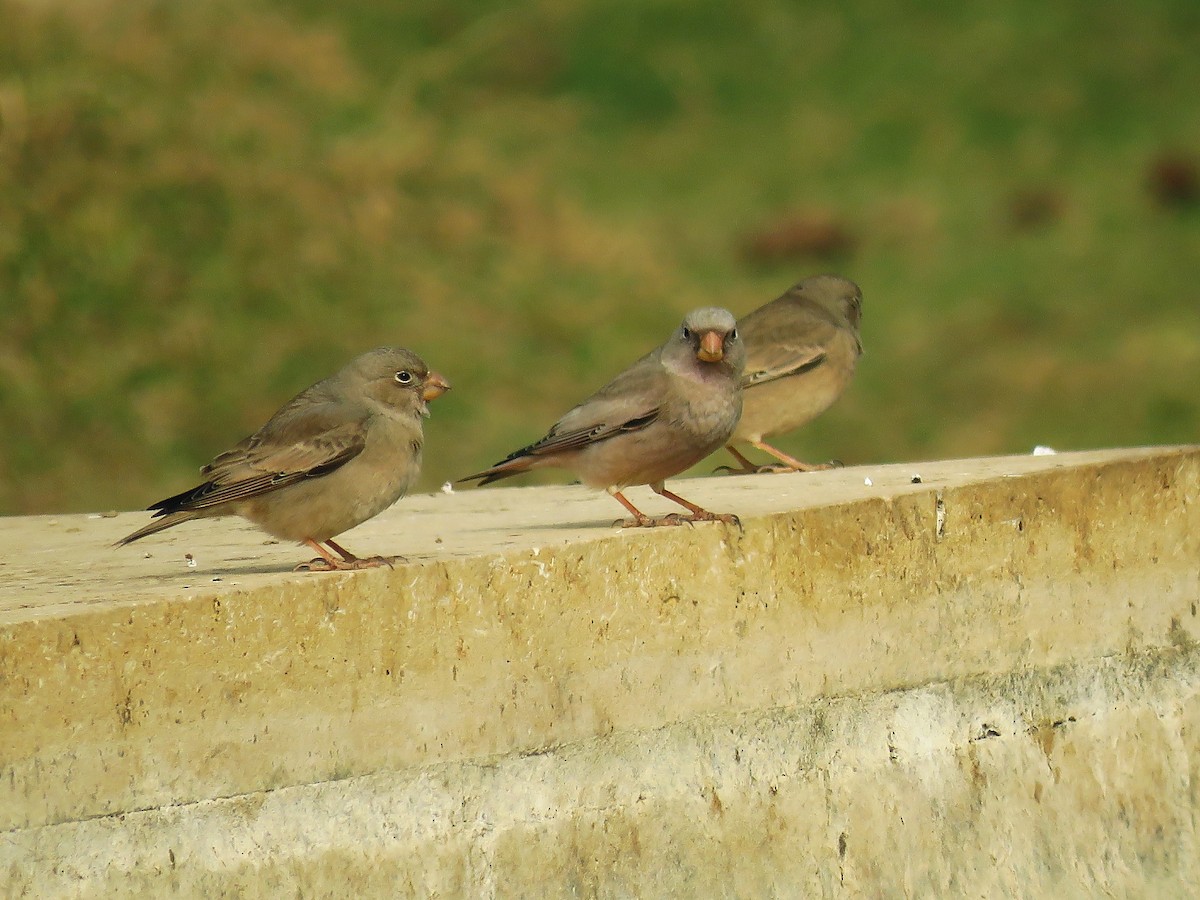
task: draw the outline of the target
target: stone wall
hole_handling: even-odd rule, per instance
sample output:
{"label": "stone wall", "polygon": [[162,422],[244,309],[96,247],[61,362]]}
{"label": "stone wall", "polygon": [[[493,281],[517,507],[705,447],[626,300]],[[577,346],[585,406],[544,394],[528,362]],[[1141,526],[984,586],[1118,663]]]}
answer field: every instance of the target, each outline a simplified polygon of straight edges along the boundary
{"label": "stone wall", "polygon": [[1097,893],[1187,895],[1199,886],[1200,738],[1200,449],[1155,448],[687,481],[679,489],[709,508],[740,513],[743,529],[719,525],[623,532],[610,526],[620,507],[579,487],[490,489],[410,498],[345,538],[359,553],[406,552],[409,564],[353,574],[292,574],[300,553],[232,520],[189,525],[118,551],[108,546],[143,516],[0,520],[0,896],[264,895],[423,896],[1093,896]]}

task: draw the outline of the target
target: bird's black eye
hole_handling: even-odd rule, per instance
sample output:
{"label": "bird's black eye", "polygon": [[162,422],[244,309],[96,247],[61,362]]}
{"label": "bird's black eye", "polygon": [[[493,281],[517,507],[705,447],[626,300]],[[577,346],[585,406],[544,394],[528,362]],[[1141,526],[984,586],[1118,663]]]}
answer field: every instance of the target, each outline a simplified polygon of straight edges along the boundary
{"label": "bird's black eye", "polygon": [[396,382],[402,385],[407,385],[413,382],[413,376],[408,370],[401,370],[394,375]]}
{"label": "bird's black eye", "polygon": [[686,326],[682,326],[682,336],[684,340],[690,340],[692,333],[690,329]]}
{"label": "bird's black eye", "polygon": [[732,341],[736,341],[738,337],[738,333],[736,328],[731,330],[729,334],[729,339]]}

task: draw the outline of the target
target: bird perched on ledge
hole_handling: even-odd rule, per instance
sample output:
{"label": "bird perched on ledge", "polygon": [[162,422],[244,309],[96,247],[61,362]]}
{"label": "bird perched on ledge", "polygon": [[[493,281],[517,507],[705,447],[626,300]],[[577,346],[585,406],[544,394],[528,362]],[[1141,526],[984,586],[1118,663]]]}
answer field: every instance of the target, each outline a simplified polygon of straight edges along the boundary
{"label": "bird perched on ledge", "polygon": [[[745,356],[734,315],[721,308],[703,308],[691,312],[667,342],[632,365],[603,388],[565,414],[544,437],[484,471],[460,480],[485,484],[542,467],[558,467],[575,473],[586,486],[608,491],[634,518],[623,523],[626,527],[717,520],[736,524],[736,516],[712,513],[665,489],[664,481],[703,459],[730,439],[741,411],[741,380]],[[691,516],[676,514],[653,518],[642,513],[623,495],[623,488],[642,484],[687,509]]]}
{"label": "bird perched on ledge", "polygon": [[275,413],[257,432],[203,467],[204,483],[153,505],[155,520],[117,543],[121,546],[195,518],[235,514],[246,518],[275,537],[304,543],[320,555],[298,569],[322,570],[355,569],[390,564],[385,557],[358,558],[331,538],[379,514],[406,493],[420,472],[423,441],[422,417],[429,415],[426,403],[448,390],[450,385],[409,349],[383,347],[359,356],[336,374],[304,390]]}
{"label": "bird perched on ledge", "polygon": [[[799,282],[780,297],[741,318],[737,325],[746,346],[747,360],[743,381],[743,414],[726,448],[742,467],[732,471],[745,473],[813,470],[831,468],[834,464],[806,464],[767,444],[764,439],[800,428],[826,410],[846,390],[863,350],[859,331],[863,296],[857,284],[833,275],[818,275]],[[783,465],[756,466],[734,447],[745,442],[777,458]]]}

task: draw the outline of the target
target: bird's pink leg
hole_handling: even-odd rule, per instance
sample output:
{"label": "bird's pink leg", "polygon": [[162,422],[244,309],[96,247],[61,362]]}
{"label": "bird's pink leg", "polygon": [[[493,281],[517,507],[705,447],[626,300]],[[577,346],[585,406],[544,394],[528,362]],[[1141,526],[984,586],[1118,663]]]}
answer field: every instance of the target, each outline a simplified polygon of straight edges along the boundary
{"label": "bird's pink leg", "polygon": [[332,571],[340,568],[341,561],[335,557],[321,544],[310,538],[306,538],[303,542],[317,553],[318,557],[306,563],[301,563],[295,567],[295,571]]}
{"label": "bird's pink leg", "polygon": [[[649,485],[653,490],[660,495],[688,509],[692,514],[690,521],[719,521],[740,526],[740,521],[736,515],[730,514],[718,514],[710,512],[666,489],[663,483]],[[678,516],[675,516],[676,521],[681,521]],[[673,518],[669,516],[665,518]]]}
{"label": "bird's pink leg", "polygon": [[620,520],[622,527],[650,527],[660,523],[654,519],[646,515],[639,510],[625,497],[621,491],[613,488],[609,488],[608,493],[630,512],[633,517],[631,521]]}
{"label": "bird's pink leg", "polygon": [[398,556],[388,557],[378,556],[363,558],[357,556],[331,539],[328,539],[324,542],[342,556],[347,568],[367,568],[385,565],[392,567],[393,561],[403,558]]}
{"label": "bird's pink leg", "polygon": [[295,567],[297,571],[321,571],[352,570],[392,565],[393,559],[382,557],[359,558],[329,538],[324,542],[339,554],[341,559],[333,556],[322,544],[310,538],[302,542],[318,553],[319,557]]}
{"label": "bird's pink leg", "polygon": [[757,448],[780,460],[785,466],[768,465],[753,468],[757,472],[780,472],[793,471],[808,472],[833,469],[840,467],[840,463],[834,462],[819,464],[809,464],[800,461],[762,441],[752,441],[752,445]]}
{"label": "bird's pink leg", "polygon": [[740,464],[741,468],[737,469],[729,466],[722,466],[714,471],[721,472],[726,472],[730,474],[753,474],[758,472],[760,467],[755,464],[742,454],[732,445],[727,445],[726,449],[735,459]]}

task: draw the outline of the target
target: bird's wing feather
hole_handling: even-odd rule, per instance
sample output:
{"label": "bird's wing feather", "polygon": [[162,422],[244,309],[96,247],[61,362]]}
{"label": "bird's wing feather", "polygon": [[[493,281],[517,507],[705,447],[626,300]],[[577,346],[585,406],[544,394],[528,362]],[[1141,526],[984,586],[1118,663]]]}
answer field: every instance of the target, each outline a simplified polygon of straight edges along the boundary
{"label": "bird's wing feather", "polygon": [[814,369],[825,361],[827,350],[835,341],[841,329],[832,314],[813,302],[786,296],[745,317],[738,325],[749,350],[742,385],[747,388]]}
{"label": "bird's wing feather", "polygon": [[525,470],[534,459],[581,449],[621,434],[645,428],[658,418],[664,393],[663,382],[670,377],[655,358],[652,363],[650,355],[613,379],[609,384],[569,411],[539,440],[518,450],[485,471],[459,480],[464,481],[483,479],[480,484],[487,484]]}
{"label": "bird's wing feather", "polygon": [[753,368],[748,366],[742,380],[742,387],[746,388],[809,371],[823,364],[828,356],[824,347],[813,345],[794,345],[779,343],[766,348],[756,355]]}
{"label": "bird's wing feather", "polygon": [[641,429],[649,425],[658,417],[659,408],[651,408],[628,415],[624,414],[614,418],[608,417],[590,425],[563,430],[556,427],[540,440],[520,451],[516,455],[546,455],[578,449],[610,438],[617,434]]}
{"label": "bird's wing feather", "polygon": [[609,438],[616,434],[646,427],[657,418],[669,375],[661,366],[639,363],[621,373],[603,388],[566,413],[549,431],[546,436],[526,449],[542,454],[574,449]]}
{"label": "bird's wing feather", "polygon": [[366,443],[366,418],[333,404],[322,404],[275,417],[257,433],[214,459],[202,472],[206,479],[202,485],[151,506],[162,515],[181,510],[199,510],[249,498],[276,490],[306,478],[319,477],[339,468],[362,452]]}

